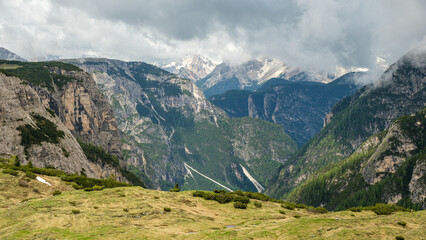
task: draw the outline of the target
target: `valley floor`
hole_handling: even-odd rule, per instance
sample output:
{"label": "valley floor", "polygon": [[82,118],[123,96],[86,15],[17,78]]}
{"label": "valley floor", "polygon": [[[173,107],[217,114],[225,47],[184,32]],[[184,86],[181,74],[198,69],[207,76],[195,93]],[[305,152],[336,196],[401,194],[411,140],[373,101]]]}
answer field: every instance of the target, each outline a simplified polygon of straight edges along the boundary
{"label": "valley floor", "polygon": [[[426,211],[410,212],[399,212],[385,216],[380,216],[370,211],[355,212],[347,211],[323,214],[316,214],[303,210],[291,210],[283,209],[278,203],[262,202],[262,208],[256,208],[251,200],[246,209],[235,209],[232,203],[224,204],[193,197],[191,191],[172,193],[133,187],[106,189],[100,191],[86,192],[82,190],[75,190],[55,177],[41,176],[54,186],[50,187],[35,180],[31,180],[27,187],[20,186],[18,181],[22,177],[0,173],[0,239],[394,239],[399,235],[407,239],[424,239],[426,235]],[[52,196],[53,189],[59,189],[63,191],[60,195]],[[401,220],[407,223],[405,227],[398,224]],[[166,212],[164,208],[170,208],[171,212]],[[279,210],[286,210],[282,215]]]}

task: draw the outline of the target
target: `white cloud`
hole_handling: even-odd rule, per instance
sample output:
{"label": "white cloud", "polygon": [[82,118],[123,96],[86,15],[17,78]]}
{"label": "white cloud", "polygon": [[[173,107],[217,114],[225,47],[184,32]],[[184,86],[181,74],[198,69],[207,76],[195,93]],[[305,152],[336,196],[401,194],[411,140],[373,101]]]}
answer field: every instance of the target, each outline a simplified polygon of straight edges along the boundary
{"label": "white cloud", "polygon": [[92,55],[128,60],[157,61],[166,61],[190,54],[205,55],[217,61],[222,60],[238,63],[253,57],[266,56],[278,58],[293,65],[322,70],[333,69],[337,63],[347,66],[374,67],[377,56],[385,57],[389,62],[393,62],[410,49],[426,43],[426,2],[421,0],[336,1],[330,0],[319,1],[315,0],[286,1],[272,0],[222,0],[210,1],[188,0],[159,0],[153,1],[77,0],[71,1],[55,0],[0,0],[0,45],[28,59],[50,55],[55,55],[65,58]]}

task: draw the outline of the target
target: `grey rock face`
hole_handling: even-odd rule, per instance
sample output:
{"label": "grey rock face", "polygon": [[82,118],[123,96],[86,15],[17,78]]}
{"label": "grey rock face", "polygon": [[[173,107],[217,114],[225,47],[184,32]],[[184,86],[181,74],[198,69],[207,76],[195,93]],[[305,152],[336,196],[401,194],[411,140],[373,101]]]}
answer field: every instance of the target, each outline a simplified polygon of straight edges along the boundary
{"label": "grey rock face", "polygon": [[[85,169],[86,174],[90,177],[100,177],[100,168],[94,164],[88,161],[81,148],[74,137],[68,129],[61,121],[58,117],[52,117],[43,106],[40,98],[36,91],[19,79],[15,77],[8,77],[0,73],[0,133],[0,154],[8,156],[17,155],[24,165],[30,160],[36,167],[52,166],[65,172],[78,173]],[[24,148],[21,144],[21,138],[17,127],[29,124],[34,126],[34,121],[30,113],[35,113],[51,121],[57,126],[58,130],[63,131],[65,135],[58,144],[43,142],[39,145],[33,145],[27,150],[29,154],[25,154]],[[65,157],[64,150],[69,153],[69,157]]]}
{"label": "grey rock face", "polygon": [[85,72],[67,71],[57,68],[49,70],[55,73],[75,79],[74,81],[69,82],[60,89],[56,86],[54,91],[48,91],[47,89],[35,87],[42,99],[42,103],[47,107],[55,111],[65,125],[76,137],[81,138],[84,142],[88,142],[102,147],[109,152],[119,157],[121,156],[121,143],[115,116],[108,101],[102,96],[97,87],[95,82],[91,76]]}
{"label": "grey rock face", "polygon": [[9,60],[20,61],[25,62],[26,60],[17,55],[2,47],[0,47],[0,59]]}

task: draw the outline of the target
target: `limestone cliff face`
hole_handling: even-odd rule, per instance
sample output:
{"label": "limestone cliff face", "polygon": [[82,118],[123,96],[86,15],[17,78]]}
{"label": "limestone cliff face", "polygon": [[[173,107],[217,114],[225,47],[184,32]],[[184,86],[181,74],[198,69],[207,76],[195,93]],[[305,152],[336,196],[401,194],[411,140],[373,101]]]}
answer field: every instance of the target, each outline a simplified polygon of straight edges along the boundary
{"label": "limestone cliff face", "polygon": [[[17,155],[23,165],[30,161],[37,167],[42,167],[51,166],[57,169],[72,173],[79,173],[83,171],[90,177],[96,178],[108,176],[112,173],[102,168],[99,165],[89,162],[83,152],[80,146],[72,134],[59,118],[50,114],[42,104],[42,100],[35,90],[23,81],[16,77],[8,77],[0,72],[0,137],[0,153],[5,156]],[[21,143],[21,138],[20,133],[17,128],[26,124],[35,127],[34,113],[54,123],[59,131],[65,132],[63,138],[60,138],[59,143],[42,142],[41,144],[34,144],[27,148],[25,153],[25,148]]]}
{"label": "limestone cliff face", "polygon": [[[395,173],[398,168],[404,163],[407,158],[412,156],[412,152],[418,148],[409,137],[405,137],[403,132],[400,128],[398,124],[393,124],[389,129],[386,135],[377,147],[377,148],[373,155],[364,163],[362,173],[363,177],[367,183],[372,184],[379,182],[387,176],[387,175]],[[391,142],[395,139],[398,139],[398,141]]]}
{"label": "limestone cliff face", "polygon": [[89,142],[96,145],[101,146],[110,153],[121,157],[121,144],[117,125],[114,114],[108,101],[100,93],[93,78],[88,74],[82,71],[68,71],[58,68],[51,68],[50,71],[61,76],[72,79],[61,87],[55,86],[54,90],[50,91],[45,88],[35,87],[41,97],[43,105],[55,111],[65,125],[76,137],[80,138],[85,142]]}

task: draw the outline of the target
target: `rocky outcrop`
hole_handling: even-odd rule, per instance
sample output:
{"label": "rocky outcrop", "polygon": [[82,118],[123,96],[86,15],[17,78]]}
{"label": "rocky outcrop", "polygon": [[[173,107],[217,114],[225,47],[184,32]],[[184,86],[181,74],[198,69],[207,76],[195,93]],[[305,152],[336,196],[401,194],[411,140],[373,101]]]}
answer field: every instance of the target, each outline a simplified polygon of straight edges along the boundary
{"label": "rocky outcrop", "polygon": [[[403,132],[400,128],[398,124],[393,124],[389,129],[386,135],[379,145],[374,153],[363,165],[362,173],[363,177],[367,183],[372,184],[379,182],[387,176],[396,172],[397,169],[405,162],[406,158],[411,157],[413,151],[417,150],[417,147],[409,137],[405,137]],[[367,147],[363,147],[364,149]]]}
{"label": "rocky outcrop", "polygon": [[[79,173],[83,171],[90,177],[94,177],[98,178],[106,175],[104,170],[95,164],[88,161],[80,146],[72,134],[59,118],[50,114],[42,104],[42,101],[36,91],[25,82],[16,77],[8,77],[0,72],[0,136],[0,154],[7,156],[17,155],[23,165],[30,161],[37,167],[43,167],[50,166],[71,173]],[[36,114],[54,123],[58,130],[65,133],[58,143],[42,142],[39,144],[34,144],[27,148],[21,144],[21,138],[19,130],[17,128],[26,124],[36,127],[33,114]]]}
{"label": "rocky outcrop", "polygon": [[82,140],[102,147],[110,153],[121,157],[121,144],[117,125],[114,114],[108,101],[100,93],[93,78],[88,74],[82,71],[68,71],[58,68],[50,68],[50,72],[72,79],[64,85],[60,87],[56,86],[54,90],[50,91],[45,88],[34,86],[37,90],[45,107],[53,109],[65,125],[74,135]]}

